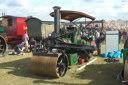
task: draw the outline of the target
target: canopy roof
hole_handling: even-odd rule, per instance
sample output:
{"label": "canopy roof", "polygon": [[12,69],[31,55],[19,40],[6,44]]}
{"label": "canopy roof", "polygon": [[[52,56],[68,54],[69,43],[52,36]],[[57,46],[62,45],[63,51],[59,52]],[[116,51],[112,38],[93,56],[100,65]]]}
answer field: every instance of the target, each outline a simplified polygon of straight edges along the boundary
{"label": "canopy roof", "polygon": [[[89,15],[81,12],[76,11],[62,10],[60,11],[61,15],[61,19],[68,20],[72,22],[74,20],[78,18],[82,18],[83,17],[88,18],[92,20],[95,20],[95,17]],[[53,12],[49,14],[52,15],[50,16],[54,17],[54,12]]]}

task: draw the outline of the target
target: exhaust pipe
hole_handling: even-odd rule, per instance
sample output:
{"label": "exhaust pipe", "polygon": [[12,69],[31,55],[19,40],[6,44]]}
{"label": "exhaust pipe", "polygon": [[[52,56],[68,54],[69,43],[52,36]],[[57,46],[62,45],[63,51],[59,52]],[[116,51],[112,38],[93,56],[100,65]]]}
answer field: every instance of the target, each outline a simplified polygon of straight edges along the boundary
{"label": "exhaust pipe", "polygon": [[60,21],[60,9],[62,9],[58,6],[55,6],[53,7],[54,11],[54,30],[55,36],[59,35],[59,30],[60,26],[59,23],[60,25],[59,19]]}

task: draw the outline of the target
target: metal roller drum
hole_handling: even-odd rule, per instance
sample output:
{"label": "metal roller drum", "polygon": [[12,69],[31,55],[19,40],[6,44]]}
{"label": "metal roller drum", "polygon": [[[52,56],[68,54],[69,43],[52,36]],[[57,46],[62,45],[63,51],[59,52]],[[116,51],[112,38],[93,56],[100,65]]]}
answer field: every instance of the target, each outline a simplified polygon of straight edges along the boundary
{"label": "metal roller drum", "polygon": [[34,53],[32,58],[31,59],[31,69],[33,73],[40,75],[42,75],[54,77],[61,77],[65,75],[67,71],[68,64],[67,63],[67,57],[62,55],[61,53],[55,53],[57,54],[51,53]]}

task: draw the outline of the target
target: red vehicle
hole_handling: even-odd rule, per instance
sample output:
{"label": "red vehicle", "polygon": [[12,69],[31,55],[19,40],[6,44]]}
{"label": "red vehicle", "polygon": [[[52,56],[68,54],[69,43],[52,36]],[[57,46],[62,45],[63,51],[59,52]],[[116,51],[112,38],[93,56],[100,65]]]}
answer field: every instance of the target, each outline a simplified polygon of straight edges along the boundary
{"label": "red vehicle", "polygon": [[9,16],[5,15],[7,16],[3,16],[1,17],[2,19],[2,28],[4,29],[4,33],[8,34],[7,35],[8,41],[7,43],[12,46],[13,46],[21,42],[22,40],[22,35],[24,35],[27,31],[27,26],[25,22],[24,21],[28,19],[24,17]]}

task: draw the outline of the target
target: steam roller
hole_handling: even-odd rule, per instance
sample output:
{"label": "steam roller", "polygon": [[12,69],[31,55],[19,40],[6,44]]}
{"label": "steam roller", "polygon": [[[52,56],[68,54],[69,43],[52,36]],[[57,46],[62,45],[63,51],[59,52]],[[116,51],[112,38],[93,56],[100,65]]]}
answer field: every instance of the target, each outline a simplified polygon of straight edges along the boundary
{"label": "steam roller", "polygon": [[42,75],[54,77],[62,77],[66,74],[68,66],[71,66],[77,63],[79,58],[87,59],[84,61],[88,61],[92,55],[90,55],[94,53],[92,52],[95,51],[95,46],[89,45],[86,44],[86,42],[85,38],[81,38],[81,37],[79,33],[79,29],[76,29],[76,27],[71,27],[73,26],[67,27],[67,30],[61,30],[60,32],[60,18],[67,20],[68,20],[71,22],[76,19],[82,17],[88,18],[92,20],[95,20],[95,18],[91,16],[80,12],[72,11],[60,11],[60,7],[56,6],[54,8],[53,6],[54,12],[50,13],[51,16],[54,17],[54,32],[48,36],[49,37],[45,39],[43,43],[44,49],[43,47],[44,52],[37,52],[33,53],[33,58],[32,56],[31,61],[30,63],[32,72],[39,75]]}

